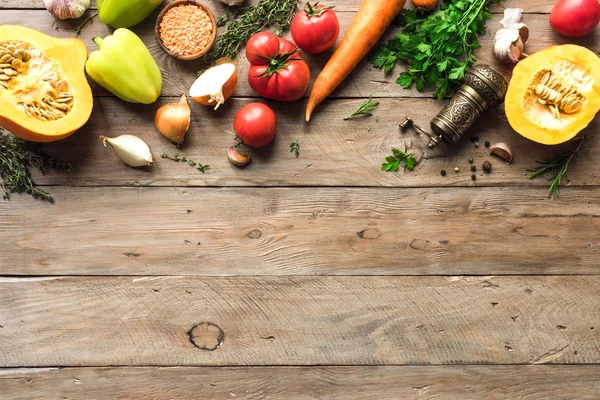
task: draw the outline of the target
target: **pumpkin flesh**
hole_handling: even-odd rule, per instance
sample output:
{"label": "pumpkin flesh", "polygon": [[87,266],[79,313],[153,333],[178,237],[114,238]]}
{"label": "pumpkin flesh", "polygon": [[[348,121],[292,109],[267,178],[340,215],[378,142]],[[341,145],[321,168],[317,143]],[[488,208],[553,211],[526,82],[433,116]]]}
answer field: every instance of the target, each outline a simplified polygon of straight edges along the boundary
{"label": "pumpkin flesh", "polygon": [[574,45],[564,45],[551,47],[536,53],[519,62],[515,68],[509,86],[505,102],[506,115],[512,128],[524,137],[539,143],[550,145],[563,143],[573,138],[591,122],[600,108],[600,59],[588,49]]}
{"label": "pumpkin flesh", "polygon": [[20,26],[0,25],[0,126],[17,136],[27,140],[39,142],[48,142],[62,139],[70,135],[86,123],[91,114],[93,102],[92,93],[84,74],[84,68],[87,57],[87,48],[79,39],[59,39],[51,37],[34,30]]}

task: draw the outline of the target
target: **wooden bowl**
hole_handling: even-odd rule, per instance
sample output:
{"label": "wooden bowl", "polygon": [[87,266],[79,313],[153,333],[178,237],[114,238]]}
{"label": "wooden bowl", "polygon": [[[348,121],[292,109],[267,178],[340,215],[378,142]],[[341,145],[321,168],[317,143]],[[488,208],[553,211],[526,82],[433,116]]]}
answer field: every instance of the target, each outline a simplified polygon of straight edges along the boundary
{"label": "wooden bowl", "polygon": [[[177,0],[167,5],[160,13],[155,24],[155,33],[158,44],[163,51],[173,57],[180,60],[195,60],[205,55],[212,47],[216,41],[217,31],[217,24],[213,13],[209,7],[199,1],[189,0]],[[203,9],[208,15],[213,25],[213,29],[212,36],[208,45],[201,51],[195,54],[187,55],[183,55],[177,54],[169,50],[164,44],[160,35],[160,25],[165,15],[171,8],[188,4],[195,5]]]}

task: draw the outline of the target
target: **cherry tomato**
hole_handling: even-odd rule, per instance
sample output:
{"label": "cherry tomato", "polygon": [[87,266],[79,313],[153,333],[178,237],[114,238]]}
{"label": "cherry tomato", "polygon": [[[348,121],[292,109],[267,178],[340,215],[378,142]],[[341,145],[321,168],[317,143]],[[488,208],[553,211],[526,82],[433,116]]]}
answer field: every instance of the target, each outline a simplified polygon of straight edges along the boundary
{"label": "cherry tomato", "polygon": [[555,31],[563,35],[571,37],[578,37],[586,35],[592,32],[600,22],[600,6],[597,0],[559,0],[552,9],[550,16],[550,24]]}
{"label": "cherry tomato", "polygon": [[237,136],[247,145],[254,148],[259,148],[267,145],[275,138],[277,127],[277,119],[273,110],[264,104],[255,102],[247,105],[238,111],[234,119],[234,130]]}
{"label": "cherry tomato", "polygon": [[253,35],[248,41],[246,47],[246,56],[250,64],[248,75],[249,83],[256,93],[263,97],[275,100],[289,102],[299,100],[305,93],[308,87],[310,79],[310,68],[298,52],[298,48],[290,41],[268,32],[260,32]]}
{"label": "cherry tomato", "polygon": [[324,5],[318,4],[312,5],[308,2],[303,9],[298,12],[294,18],[291,25],[291,32],[294,42],[305,52],[311,54],[317,54],[326,51],[334,45],[338,37],[340,29],[339,22],[336,13],[332,10],[333,6],[328,7]]}

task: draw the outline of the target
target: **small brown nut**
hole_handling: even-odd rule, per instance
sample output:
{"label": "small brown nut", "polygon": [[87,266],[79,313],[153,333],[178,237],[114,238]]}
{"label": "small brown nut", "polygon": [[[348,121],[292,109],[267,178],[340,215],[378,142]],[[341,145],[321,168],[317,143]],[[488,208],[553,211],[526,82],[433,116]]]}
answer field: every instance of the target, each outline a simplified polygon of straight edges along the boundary
{"label": "small brown nut", "polygon": [[251,161],[251,157],[252,156],[241,153],[234,148],[233,147],[228,149],[228,153],[227,153],[229,161],[234,165],[238,167],[244,167],[248,165]]}
{"label": "small brown nut", "polygon": [[483,170],[488,173],[491,172],[492,168],[492,166],[491,162],[486,160],[483,164],[482,167]]}
{"label": "small brown nut", "polygon": [[501,158],[508,164],[512,163],[513,157],[513,153],[511,148],[505,143],[499,143],[492,145],[489,149],[491,154],[495,155]]}

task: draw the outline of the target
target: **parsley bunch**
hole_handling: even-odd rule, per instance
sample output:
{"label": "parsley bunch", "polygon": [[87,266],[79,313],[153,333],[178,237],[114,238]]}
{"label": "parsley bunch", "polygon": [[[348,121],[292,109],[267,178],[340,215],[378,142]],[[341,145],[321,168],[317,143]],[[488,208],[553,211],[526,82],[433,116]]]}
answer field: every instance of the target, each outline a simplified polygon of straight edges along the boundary
{"label": "parsley bunch", "polygon": [[374,51],[369,58],[374,67],[390,72],[398,62],[405,64],[409,70],[400,74],[396,82],[406,89],[415,85],[418,91],[435,84],[434,96],[441,100],[459,87],[466,71],[475,63],[474,49],[479,48],[479,35],[484,34],[486,21],[492,17],[487,5],[493,0],[449,0],[443,2],[442,9],[428,16],[422,16],[414,10],[404,10],[401,17],[402,32]]}

